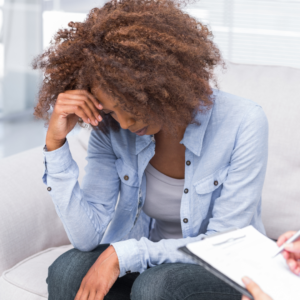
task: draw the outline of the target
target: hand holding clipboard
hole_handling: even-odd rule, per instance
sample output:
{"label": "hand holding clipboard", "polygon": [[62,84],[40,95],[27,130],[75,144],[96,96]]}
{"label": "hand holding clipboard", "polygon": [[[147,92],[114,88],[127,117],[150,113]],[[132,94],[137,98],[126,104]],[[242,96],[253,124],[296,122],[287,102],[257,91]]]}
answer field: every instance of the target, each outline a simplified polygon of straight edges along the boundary
{"label": "hand holding clipboard", "polygon": [[279,250],[277,244],[260,233],[251,226],[247,227],[203,240],[198,242],[189,244],[182,250],[197,259],[198,263],[215,275],[245,295],[247,295],[249,299],[253,299],[250,293],[245,289],[245,285],[242,281],[241,278],[247,275],[255,281],[268,294],[275,300],[281,300],[285,299],[294,300],[298,300],[300,293],[300,278],[294,274],[290,272],[284,259],[281,255],[274,257],[274,253]]}

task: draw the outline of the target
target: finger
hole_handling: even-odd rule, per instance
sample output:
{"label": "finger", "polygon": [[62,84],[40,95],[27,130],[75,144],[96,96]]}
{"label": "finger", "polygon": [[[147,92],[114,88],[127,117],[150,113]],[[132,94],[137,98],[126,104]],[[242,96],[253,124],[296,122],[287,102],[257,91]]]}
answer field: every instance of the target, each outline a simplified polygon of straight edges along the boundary
{"label": "finger", "polygon": [[288,244],[286,244],[284,248],[285,248],[286,251],[294,253],[300,253],[300,241],[298,241]]}
{"label": "finger", "polygon": [[89,289],[85,288],[84,288],[82,293],[79,299],[80,300],[89,300],[87,299],[92,300],[90,299],[89,298],[89,293],[90,293]]}
{"label": "finger", "polygon": [[79,116],[82,112],[87,116],[86,121],[87,119],[87,123],[90,123],[96,126],[98,125],[98,121],[95,119],[94,115],[85,101],[81,100],[69,100],[67,101],[61,101],[60,104],[61,109],[69,112],[71,111],[77,115]]}
{"label": "finger", "polygon": [[282,253],[283,256],[286,260],[289,259],[290,254],[288,254],[290,253],[284,250]]}
{"label": "finger", "polygon": [[249,300],[251,299],[246,296],[244,294],[241,300]]}
{"label": "finger", "polygon": [[102,116],[101,118],[100,114],[98,110],[101,109],[97,107],[99,103],[93,98],[94,100],[92,101],[88,96],[88,94],[84,94],[80,93],[75,94],[65,93],[66,94],[61,94],[59,98],[59,104],[70,104],[73,102],[77,100],[78,103],[81,103],[81,105],[84,105],[84,103],[88,103],[87,104],[92,112],[93,112],[94,118],[99,121],[102,121]]}
{"label": "finger", "polygon": [[105,296],[106,295],[102,293],[104,292],[98,291],[97,292],[94,300],[103,300]]}
{"label": "finger", "polygon": [[96,293],[97,292],[93,290],[89,292],[88,298],[84,299],[86,298],[82,299],[80,300],[95,300],[96,298],[95,299]]}
{"label": "finger", "polygon": [[89,124],[90,123],[92,123],[94,125],[98,125],[98,123],[102,121],[102,118],[99,113],[96,109],[94,105],[88,100],[87,102],[86,99],[77,100],[73,99],[72,100],[68,99],[69,100],[62,99],[58,105],[65,106],[71,105],[80,107],[83,110],[90,120]]}
{"label": "finger", "polygon": [[65,95],[61,95],[58,101],[57,100],[57,105],[77,105],[83,108],[83,109],[89,117],[93,124],[94,125],[98,125],[98,122],[102,121],[102,117],[101,117],[99,112],[97,109],[88,97],[76,94],[76,95],[69,96]]}
{"label": "finger", "polygon": [[295,274],[298,275],[300,275],[300,262],[296,262]]}
{"label": "finger", "polygon": [[103,105],[90,93],[88,91],[88,96],[89,98],[97,108],[101,110],[103,109]]}
{"label": "finger", "polygon": [[247,277],[245,277],[241,279],[245,285],[247,289],[254,297],[258,297],[262,295],[263,293],[263,292],[258,285],[249,278]]}
{"label": "finger", "polygon": [[75,105],[62,105],[58,108],[58,112],[60,112],[67,115],[75,114],[79,117],[86,123],[91,123],[91,121],[89,117],[85,112],[85,111],[80,108],[79,106]]}
{"label": "finger", "polygon": [[287,232],[283,234],[278,238],[277,245],[280,246],[282,245],[290,238],[295,234],[295,231],[291,231]]}
{"label": "finger", "polygon": [[289,259],[288,258],[287,263],[291,271],[294,272],[296,268],[296,263],[293,259]]}
{"label": "finger", "polygon": [[103,107],[101,103],[99,103],[99,102],[91,93],[86,90],[68,90],[70,91],[65,91],[65,93],[70,94],[84,95],[88,97],[94,104],[98,109],[103,109]]}
{"label": "finger", "polygon": [[97,122],[98,122],[102,121],[102,118],[98,110],[98,109],[92,101],[88,98],[87,98],[86,102],[90,109],[93,113],[95,120],[97,120]]}
{"label": "finger", "polygon": [[81,286],[76,295],[75,299],[73,300],[80,300],[81,295],[82,295],[83,290],[82,286]]}

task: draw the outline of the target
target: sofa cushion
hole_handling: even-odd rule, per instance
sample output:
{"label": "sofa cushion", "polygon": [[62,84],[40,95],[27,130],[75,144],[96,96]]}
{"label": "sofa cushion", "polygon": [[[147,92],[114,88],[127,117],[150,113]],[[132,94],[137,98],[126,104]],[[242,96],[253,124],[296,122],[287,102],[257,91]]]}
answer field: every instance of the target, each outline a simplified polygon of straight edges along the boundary
{"label": "sofa cushion", "polygon": [[[0,189],[1,193],[0,197],[1,201],[0,218],[0,275],[4,271],[14,266],[19,262],[32,255],[48,248],[69,244],[69,241],[61,221],[57,215],[53,203],[45,185],[41,182],[44,171],[43,156],[42,150],[43,146],[41,146],[19,154],[8,157],[0,161]],[[71,152],[80,169],[79,182],[84,174],[84,167],[86,163],[86,150],[81,143],[76,137],[71,137],[69,141]]]}
{"label": "sofa cushion", "polygon": [[22,261],[12,268],[4,272],[0,281],[0,300],[40,300],[48,298],[47,285],[46,280],[48,273],[48,267],[61,255],[65,252],[73,248],[72,245],[63,246],[54,248],[50,248],[44,251],[38,253]]}
{"label": "sofa cushion", "polygon": [[266,177],[262,197],[262,215],[267,234],[270,238],[277,239],[279,235],[289,230],[299,230],[300,226],[300,186],[299,182],[300,174],[300,76],[300,70],[288,67],[281,67],[254,65],[243,65],[227,63],[227,72],[216,72],[219,82],[219,86],[220,90],[250,99],[260,104],[263,108],[267,116],[269,123],[269,156]]}

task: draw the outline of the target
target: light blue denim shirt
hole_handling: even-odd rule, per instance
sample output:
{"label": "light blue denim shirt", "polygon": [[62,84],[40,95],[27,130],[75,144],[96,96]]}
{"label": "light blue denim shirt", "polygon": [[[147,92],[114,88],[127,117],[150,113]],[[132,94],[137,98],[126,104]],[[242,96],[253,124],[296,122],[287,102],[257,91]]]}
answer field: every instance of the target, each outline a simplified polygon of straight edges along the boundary
{"label": "light blue denim shirt", "polygon": [[146,193],[146,182],[145,169],[155,152],[155,139],[150,136],[138,136],[128,130],[120,129],[119,133],[111,130],[106,134],[98,130],[92,130],[88,148],[86,174],[80,187],[77,181],[79,170],[71,155],[67,140],[61,148],[50,152],[44,151],[45,165],[44,183],[51,188],[50,193],[57,212],[74,247],[82,251],[90,251],[100,244],[109,243],[113,245],[118,256],[120,268],[120,277],[129,272],[142,272],[148,268],[164,263],[194,263],[177,249],[187,243],[197,241],[207,235],[234,227],[242,228],[250,224],[264,234],[264,229],[261,219],[261,196],[267,162],[268,134],[268,123],[262,108],[254,102],[219,91],[214,91],[214,106],[206,113],[198,113],[196,119],[200,124],[191,124],[187,127],[181,143],[186,147],[185,154],[186,163],[185,168],[185,188],[188,192],[182,194],[180,213],[183,238],[162,240],[154,243],[148,239],[149,232],[155,221],[143,213],[142,209]]}

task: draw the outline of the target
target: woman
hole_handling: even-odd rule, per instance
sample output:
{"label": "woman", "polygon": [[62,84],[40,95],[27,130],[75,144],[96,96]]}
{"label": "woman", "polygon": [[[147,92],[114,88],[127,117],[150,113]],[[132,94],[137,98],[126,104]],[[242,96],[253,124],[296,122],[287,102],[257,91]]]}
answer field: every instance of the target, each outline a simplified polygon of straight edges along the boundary
{"label": "woman", "polygon": [[[290,244],[285,244],[285,249],[282,253],[291,271],[296,275],[300,276],[300,239],[297,239],[296,241]],[[243,281],[246,287],[253,296],[255,300],[273,300],[268,295],[263,292],[257,284],[247,277],[243,277]],[[294,231],[289,231],[279,237],[277,244],[280,247],[297,232]],[[243,295],[242,300],[249,300],[249,298]]]}
{"label": "woman", "polygon": [[[208,28],[180,10],[179,4],[168,0],[124,0],[108,2],[102,9],[94,8],[83,23],[69,23],[70,28],[58,32],[51,47],[35,61],[35,67],[43,70],[45,75],[35,115],[47,118],[47,111],[53,107],[48,129],[44,154],[46,170],[43,178],[71,242],[75,248],[59,257],[50,268],[47,280],[50,300],[123,299],[231,299],[240,299],[241,295],[181,254],[177,249],[187,243],[199,240],[208,235],[234,227],[251,225],[264,233],[261,217],[261,193],[267,164],[267,120],[260,106],[251,101],[211,89],[210,84],[215,66],[222,63],[219,51],[212,41],[212,35]],[[71,155],[66,137],[78,121],[91,124],[94,128],[89,141],[86,174],[80,187],[77,181],[78,168]]]}

